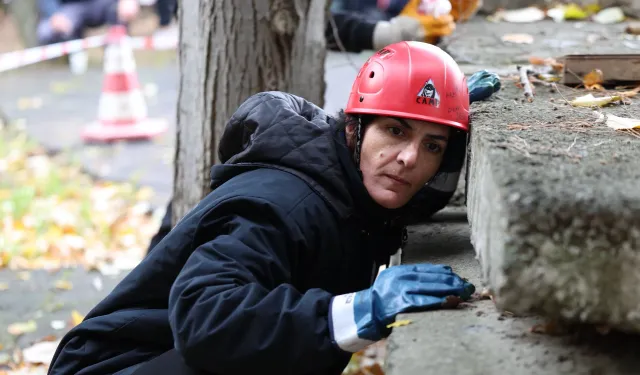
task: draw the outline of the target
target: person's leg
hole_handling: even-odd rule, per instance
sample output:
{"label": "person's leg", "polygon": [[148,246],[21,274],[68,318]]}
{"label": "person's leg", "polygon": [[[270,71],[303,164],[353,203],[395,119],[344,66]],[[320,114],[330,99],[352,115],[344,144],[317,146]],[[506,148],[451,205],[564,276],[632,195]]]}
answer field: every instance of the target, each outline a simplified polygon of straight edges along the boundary
{"label": "person's leg", "polygon": [[156,375],[161,374],[184,375],[208,375],[204,372],[193,369],[187,366],[182,358],[176,350],[172,349],[142,365],[135,370],[131,375]]}
{"label": "person's leg", "polygon": [[155,5],[156,7],[156,11],[158,15],[159,19],[159,27],[165,27],[172,23],[171,22],[174,16],[177,5],[176,0],[157,0]]}
{"label": "person's leg", "polygon": [[91,5],[91,10],[87,16],[87,24],[91,27],[98,27],[104,25],[114,25],[123,24],[118,17],[118,0],[94,0],[89,2]]}
{"label": "person's leg", "polygon": [[45,45],[65,41],[82,38],[83,33],[85,26],[85,18],[87,7],[85,3],[68,3],[62,5],[60,9],[57,13],[62,15],[69,21],[71,28],[68,33],[62,33],[53,29],[51,25],[50,18],[42,19],[37,26],[37,33],[38,43],[41,45]]}

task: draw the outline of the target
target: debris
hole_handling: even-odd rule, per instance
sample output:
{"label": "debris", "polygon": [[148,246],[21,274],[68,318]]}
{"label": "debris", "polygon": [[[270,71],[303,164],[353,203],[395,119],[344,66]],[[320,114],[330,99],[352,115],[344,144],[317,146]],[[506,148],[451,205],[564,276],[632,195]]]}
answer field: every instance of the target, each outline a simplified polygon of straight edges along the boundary
{"label": "debris", "polygon": [[501,37],[503,42],[518,44],[531,44],[535,41],[534,40],[533,36],[529,34],[506,34]]}
{"label": "debris", "polygon": [[563,15],[565,20],[581,20],[585,19],[589,17],[589,13],[578,5],[573,3],[572,3],[563,7],[564,14]]}
{"label": "debris", "polygon": [[493,15],[493,19],[497,21],[503,21],[513,23],[528,23],[540,21],[545,18],[545,12],[537,7],[529,7],[525,8],[510,10],[499,10]]}
{"label": "debris", "polygon": [[611,24],[618,23],[624,21],[625,17],[623,10],[619,7],[613,7],[604,9],[597,14],[593,17],[593,21],[602,24]]}
{"label": "debris", "polygon": [[412,321],[407,319],[403,320],[399,320],[387,325],[387,328],[394,328],[408,325],[412,323]]}
{"label": "debris", "polygon": [[37,325],[34,320],[30,320],[26,322],[21,322],[10,324],[7,329],[8,333],[14,336],[18,336],[27,333],[33,332],[37,329]]}
{"label": "debris", "polygon": [[483,288],[480,294],[481,299],[493,299],[493,293],[490,288],[484,287],[486,288]]}
{"label": "debris", "polygon": [[599,69],[595,69],[583,76],[583,84],[587,90],[604,90],[602,84],[604,81],[604,76],[603,72]]}
{"label": "debris", "polygon": [[547,10],[547,16],[551,18],[556,22],[561,22],[565,20],[565,10],[563,7],[559,6]]}
{"label": "debris", "polygon": [[640,54],[577,54],[573,55],[567,55],[561,58],[564,62],[562,83],[569,86],[583,84],[583,77],[595,70],[602,72],[602,81],[599,85],[615,85],[621,82],[640,82]]}
{"label": "debris", "polygon": [[543,58],[532,56],[528,58],[530,64],[536,66],[542,66],[551,68],[554,72],[558,72],[558,73],[562,72],[564,68],[564,64],[560,62],[553,58]]}
{"label": "debris", "polygon": [[621,130],[640,129],[640,120],[629,118],[620,117],[610,114],[606,114],[606,122],[605,124],[609,127],[617,130]]}
{"label": "debris", "polygon": [[625,98],[630,98],[636,96],[640,90],[640,86],[628,91],[619,92],[618,95],[619,95]]}
{"label": "debris", "polygon": [[592,94],[588,94],[580,97],[578,97],[573,100],[569,102],[572,106],[583,107],[602,107],[610,104],[614,102],[622,100],[622,96],[608,96],[596,98]]}
{"label": "debris", "polygon": [[10,284],[2,282],[4,283],[0,283],[0,291],[4,291],[9,289],[9,285]]}
{"label": "debris", "polygon": [[65,321],[61,320],[54,320],[50,322],[51,328],[55,330],[61,330],[65,328],[67,324],[66,323]]}
{"label": "debris", "polygon": [[638,22],[633,22],[635,23],[630,23],[625,29],[625,33],[633,35],[640,35],[640,23]]}
{"label": "debris", "polygon": [[59,290],[71,290],[73,287],[72,283],[66,280],[58,280],[54,283],[54,287]]}
{"label": "debris", "polygon": [[101,278],[96,276],[92,281],[92,284],[97,291],[101,291],[103,288],[103,283]]}
{"label": "debris", "polygon": [[533,102],[533,90],[530,82],[528,76],[528,71],[527,67],[519,66],[517,68],[519,72],[520,81],[520,85],[521,85],[524,91],[524,95],[526,99],[530,102]]}
{"label": "debris", "polygon": [[60,342],[61,341],[42,341],[31,346],[27,348],[22,351],[23,357],[23,362],[30,364],[40,364],[48,366],[50,363]]}

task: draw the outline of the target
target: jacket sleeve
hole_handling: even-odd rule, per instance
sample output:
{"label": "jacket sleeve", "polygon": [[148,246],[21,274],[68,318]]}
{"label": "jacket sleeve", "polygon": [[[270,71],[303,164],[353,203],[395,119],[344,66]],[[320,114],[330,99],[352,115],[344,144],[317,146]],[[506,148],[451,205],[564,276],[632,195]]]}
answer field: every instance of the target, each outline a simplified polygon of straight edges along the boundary
{"label": "jacket sleeve", "polygon": [[169,300],[169,316],[176,348],[190,366],[221,375],[245,373],[312,373],[346,364],[350,354],[339,349],[331,340],[328,319],[331,294],[321,289],[311,289],[304,292],[298,291],[291,283],[296,264],[295,253],[307,246],[303,235],[295,223],[278,207],[264,199],[246,197],[227,200],[209,211],[196,230],[195,239],[215,233],[215,238],[196,247],[173,285]]}
{"label": "jacket sleeve", "polygon": [[363,50],[369,50],[373,49],[373,33],[377,22],[367,20],[355,14],[344,12],[334,12],[329,15],[330,19],[327,22],[325,34],[328,49],[340,51],[344,48],[346,52],[360,52]]}

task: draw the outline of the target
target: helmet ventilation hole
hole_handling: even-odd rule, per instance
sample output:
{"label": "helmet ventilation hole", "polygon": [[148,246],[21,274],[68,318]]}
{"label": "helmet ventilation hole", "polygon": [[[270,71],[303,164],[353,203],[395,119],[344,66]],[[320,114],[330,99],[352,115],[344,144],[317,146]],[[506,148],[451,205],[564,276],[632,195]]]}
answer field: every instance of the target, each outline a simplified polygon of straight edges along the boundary
{"label": "helmet ventilation hole", "polygon": [[361,96],[360,95],[359,102],[363,102],[364,98],[365,97]]}
{"label": "helmet ventilation hole", "polygon": [[373,78],[375,74],[374,70],[373,72],[372,70],[369,75],[369,78]]}

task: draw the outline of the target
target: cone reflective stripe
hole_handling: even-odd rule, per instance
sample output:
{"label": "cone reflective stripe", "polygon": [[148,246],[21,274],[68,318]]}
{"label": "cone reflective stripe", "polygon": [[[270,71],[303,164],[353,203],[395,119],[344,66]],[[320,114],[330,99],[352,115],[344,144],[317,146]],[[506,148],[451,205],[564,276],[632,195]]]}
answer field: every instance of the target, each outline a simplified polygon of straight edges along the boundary
{"label": "cone reflective stripe", "polygon": [[101,97],[99,101],[98,116],[97,122],[89,125],[82,134],[83,139],[87,141],[109,141],[146,138],[151,138],[166,131],[168,127],[166,121],[161,119],[148,119],[147,114],[147,109],[144,96],[141,89],[136,70],[136,66],[130,41],[123,26],[112,26],[107,37],[108,43],[104,57],[104,78]]}

